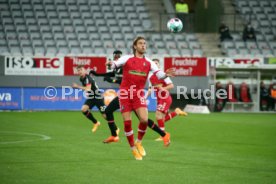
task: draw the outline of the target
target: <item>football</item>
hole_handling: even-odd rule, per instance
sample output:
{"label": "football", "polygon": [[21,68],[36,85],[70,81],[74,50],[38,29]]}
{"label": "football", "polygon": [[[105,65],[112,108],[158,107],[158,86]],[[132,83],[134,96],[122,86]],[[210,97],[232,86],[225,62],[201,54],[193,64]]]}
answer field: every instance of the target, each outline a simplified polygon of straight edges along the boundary
{"label": "football", "polygon": [[181,20],[177,18],[174,18],[170,19],[167,23],[167,27],[169,31],[174,33],[179,32],[182,30],[183,26],[183,24]]}

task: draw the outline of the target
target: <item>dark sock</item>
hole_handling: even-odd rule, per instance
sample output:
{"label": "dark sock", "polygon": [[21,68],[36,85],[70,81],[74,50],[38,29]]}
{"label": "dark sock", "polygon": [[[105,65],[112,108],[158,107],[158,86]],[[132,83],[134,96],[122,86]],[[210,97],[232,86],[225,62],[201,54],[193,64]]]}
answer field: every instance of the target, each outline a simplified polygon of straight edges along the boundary
{"label": "dark sock", "polygon": [[106,120],[107,118],[109,128],[111,132],[112,136],[117,136],[116,130],[118,129],[118,128],[115,123],[113,113],[106,113]]}
{"label": "dark sock", "polygon": [[114,122],[112,121],[108,121],[108,125],[111,132],[111,135],[116,137],[117,135],[116,131],[117,129],[117,128]]}
{"label": "dark sock", "polygon": [[148,120],[148,127],[149,127],[156,132],[161,136],[164,137],[166,135],[164,131],[163,131],[155,124],[154,124],[153,120],[149,119]]}
{"label": "dark sock", "polygon": [[116,131],[117,129],[117,127],[115,123],[113,113],[106,112],[106,118],[108,122],[114,121],[113,122],[115,129]]}
{"label": "dark sock", "polygon": [[94,117],[90,112],[91,111],[87,111],[82,113],[84,114],[84,115],[95,124],[97,123],[97,121]]}

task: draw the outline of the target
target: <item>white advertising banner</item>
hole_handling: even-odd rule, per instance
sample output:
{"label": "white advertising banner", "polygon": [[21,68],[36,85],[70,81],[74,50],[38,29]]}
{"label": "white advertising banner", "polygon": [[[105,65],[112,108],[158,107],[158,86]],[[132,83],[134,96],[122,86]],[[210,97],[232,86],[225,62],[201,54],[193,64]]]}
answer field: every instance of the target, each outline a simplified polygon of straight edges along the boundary
{"label": "white advertising banner", "polygon": [[264,59],[262,58],[240,58],[242,59],[236,58],[219,58],[221,57],[214,58],[210,57],[212,58],[208,58],[209,65],[216,68],[262,68],[260,67],[264,65]]}
{"label": "white advertising banner", "polygon": [[41,58],[37,57],[33,58],[29,57],[24,58],[22,57],[12,57],[6,56],[5,59],[5,65],[4,67],[5,75],[17,75],[38,76],[63,76],[64,74],[64,58],[56,58],[58,57],[52,58],[45,58],[47,57]]}
{"label": "white advertising banner", "polygon": [[195,105],[189,105],[189,104],[185,106],[184,111],[190,113],[195,113],[206,114],[210,114],[210,112],[207,106]]}

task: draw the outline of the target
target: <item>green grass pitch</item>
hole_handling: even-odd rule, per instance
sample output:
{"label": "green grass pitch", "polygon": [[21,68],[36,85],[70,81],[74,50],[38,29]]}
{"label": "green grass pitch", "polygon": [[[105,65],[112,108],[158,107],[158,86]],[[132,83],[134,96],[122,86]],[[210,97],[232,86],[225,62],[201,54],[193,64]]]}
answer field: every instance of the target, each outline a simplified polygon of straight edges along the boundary
{"label": "green grass pitch", "polygon": [[[103,123],[95,134],[91,133],[92,124],[79,112],[0,112],[0,184],[24,183],[29,184],[87,184],[120,184],[124,183],[153,184],[216,184],[229,183],[234,184],[243,183],[254,184],[265,184],[276,183],[276,114],[222,114],[215,113],[208,115],[191,114],[187,117],[177,117],[166,124],[166,130],[171,133],[171,147],[163,148],[163,143],[154,141],[158,136],[149,128],[144,138],[143,144],[147,152],[147,156],[141,161],[134,160],[123,132],[123,125],[120,113],[116,113],[116,119],[121,130],[119,143],[105,144],[101,143],[109,134],[108,126],[98,112],[94,114]],[[137,119],[133,115],[133,124],[135,135],[137,135]],[[154,119],[154,114],[150,112],[150,117]]]}

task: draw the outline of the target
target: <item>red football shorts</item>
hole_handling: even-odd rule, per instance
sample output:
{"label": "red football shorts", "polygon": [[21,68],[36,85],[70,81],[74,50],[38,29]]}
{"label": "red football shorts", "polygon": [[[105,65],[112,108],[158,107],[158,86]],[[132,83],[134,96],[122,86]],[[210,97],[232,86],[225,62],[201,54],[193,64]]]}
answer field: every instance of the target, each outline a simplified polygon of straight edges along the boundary
{"label": "red football shorts", "polygon": [[157,111],[159,111],[165,114],[167,114],[172,103],[172,99],[171,96],[166,97],[168,98],[162,99],[157,99]]}
{"label": "red football shorts", "polygon": [[125,95],[119,95],[120,106],[120,110],[122,113],[127,112],[129,112],[137,109],[142,107],[147,108],[147,104],[145,99],[144,97],[144,93],[141,93],[140,97],[139,95],[138,97],[135,93],[132,95],[129,94]]}

